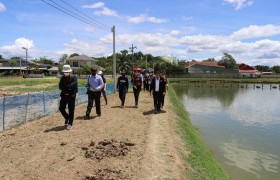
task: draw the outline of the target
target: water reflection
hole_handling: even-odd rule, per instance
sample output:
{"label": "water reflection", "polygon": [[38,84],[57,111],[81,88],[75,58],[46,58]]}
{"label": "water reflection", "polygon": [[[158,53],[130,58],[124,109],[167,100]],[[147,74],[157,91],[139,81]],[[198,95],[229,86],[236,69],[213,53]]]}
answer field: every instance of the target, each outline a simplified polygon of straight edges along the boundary
{"label": "water reflection", "polygon": [[229,173],[232,179],[243,180],[253,180],[258,179],[279,180],[280,174],[280,108],[279,104],[280,94],[279,90],[270,89],[268,84],[262,89],[253,89],[253,86],[244,89],[235,87],[231,88],[213,87],[197,87],[191,86],[185,87],[179,85],[175,87],[176,93],[183,102],[187,110],[190,114],[193,123],[199,130],[202,134],[207,144],[215,154],[217,158]]}
{"label": "water reflection", "polygon": [[275,173],[279,172],[279,157],[275,155],[268,153],[263,153],[253,150],[246,149],[245,150],[244,145],[240,144],[235,141],[234,141],[230,143],[223,143],[221,147],[223,154],[226,159],[226,164],[240,168],[246,171],[254,174],[258,176],[259,176],[259,172],[267,171]]}

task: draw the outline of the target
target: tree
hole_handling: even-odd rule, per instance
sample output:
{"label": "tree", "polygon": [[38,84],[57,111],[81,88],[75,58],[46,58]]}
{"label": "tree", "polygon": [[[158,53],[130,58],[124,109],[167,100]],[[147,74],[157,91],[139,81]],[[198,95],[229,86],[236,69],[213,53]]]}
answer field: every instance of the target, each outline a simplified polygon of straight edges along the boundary
{"label": "tree", "polygon": [[54,65],[55,62],[51,59],[49,59],[45,56],[43,57],[38,58],[40,59],[31,60],[35,63],[45,64]]}
{"label": "tree", "polygon": [[65,65],[63,64],[68,64],[67,60],[68,56],[67,54],[63,54],[60,58],[59,60],[59,64]]}
{"label": "tree", "polygon": [[273,72],[277,74],[280,74],[280,66],[273,66],[272,69]]}
{"label": "tree", "polygon": [[17,63],[17,60],[15,59],[10,59],[8,62],[9,66],[12,67],[12,74],[13,72],[13,67],[15,67]]}
{"label": "tree", "polygon": [[77,56],[79,56],[79,54],[78,53],[74,53],[70,55],[69,58]]}
{"label": "tree", "polygon": [[215,60],[215,58],[209,58],[206,60],[204,61],[214,62]]}
{"label": "tree", "polygon": [[16,57],[12,57],[11,59],[20,59],[20,57],[14,56]]}
{"label": "tree", "polygon": [[3,59],[3,57],[0,53],[0,59]]}
{"label": "tree", "polygon": [[222,66],[224,66],[229,69],[233,69],[237,68],[237,65],[235,59],[228,53],[224,53],[222,58],[223,59],[219,61],[218,64]]}
{"label": "tree", "polygon": [[271,70],[271,68],[269,66],[257,65],[255,66],[256,70],[263,72],[270,72]]}

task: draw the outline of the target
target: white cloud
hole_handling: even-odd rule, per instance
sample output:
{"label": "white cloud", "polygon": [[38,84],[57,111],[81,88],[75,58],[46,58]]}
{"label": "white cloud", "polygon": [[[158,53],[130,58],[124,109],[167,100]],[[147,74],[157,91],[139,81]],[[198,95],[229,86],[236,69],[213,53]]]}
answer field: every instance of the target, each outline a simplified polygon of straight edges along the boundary
{"label": "white cloud", "polygon": [[193,20],[193,16],[182,16],[182,19],[186,21]]}
{"label": "white cloud", "polygon": [[6,9],[5,5],[4,4],[0,2],[0,12],[4,12]]}
{"label": "white cloud", "polygon": [[100,17],[100,15],[109,16],[116,17],[120,17],[117,12],[106,7],[105,7],[103,8],[102,9],[102,10],[95,11],[95,15],[99,15]]}
{"label": "white cloud", "polygon": [[89,55],[87,56],[98,57],[108,55],[106,52],[107,52],[107,45],[101,42],[94,43],[86,41],[76,39],[72,39],[71,42],[67,43],[64,44],[64,49],[60,51],[56,52],[59,54],[69,54],[73,53],[84,54]]}
{"label": "white cloud", "polygon": [[162,19],[150,16],[149,16],[146,14],[141,14],[138,16],[131,16],[127,17],[128,22],[129,22],[137,24],[145,22],[158,23],[163,23],[167,22],[167,19]]}
{"label": "white cloud", "polygon": [[74,35],[74,32],[66,30],[63,30],[62,32],[67,35],[72,35],[70,36]]}
{"label": "white cloud", "polygon": [[92,27],[87,27],[86,26],[85,31],[90,32],[92,32],[96,30],[96,28]]}
{"label": "white cloud", "polygon": [[247,39],[263,37],[271,36],[276,35],[280,35],[280,26],[274,25],[269,24],[269,25],[260,26],[254,25],[248,26],[250,27],[243,28],[237,31],[236,31],[232,34],[232,38],[239,39]]}
{"label": "white cloud", "polygon": [[5,57],[18,56],[20,57],[25,56],[24,49],[23,51],[22,47],[28,47],[29,51],[33,49],[34,47],[33,41],[25,38],[19,38],[15,40],[14,44],[10,45],[8,45],[0,47],[0,54],[3,54]]}
{"label": "white cloud", "polygon": [[235,10],[239,10],[245,7],[250,6],[253,4],[253,0],[225,0],[223,1],[231,4],[235,7]]}
{"label": "white cloud", "polygon": [[87,5],[83,5],[82,8],[89,8],[96,9],[101,8],[105,6],[104,2],[98,2],[93,4]]}

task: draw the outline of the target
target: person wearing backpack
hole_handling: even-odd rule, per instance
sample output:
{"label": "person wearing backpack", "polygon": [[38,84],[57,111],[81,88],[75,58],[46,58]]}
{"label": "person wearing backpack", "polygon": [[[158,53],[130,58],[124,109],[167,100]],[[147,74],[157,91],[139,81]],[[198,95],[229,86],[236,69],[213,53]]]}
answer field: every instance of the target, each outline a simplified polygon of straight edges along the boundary
{"label": "person wearing backpack", "polygon": [[[63,75],[61,78],[59,84],[59,88],[61,91],[60,95],[61,97],[59,108],[60,111],[65,120],[65,125],[67,130],[71,130],[73,125],[74,116],[75,106],[76,95],[78,91],[77,81],[77,77],[76,76],[72,74],[72,70],[70,66],[71,65],[64,65],[63,68],[62,73],[63,71]],[[65,111],[67,104],[68,106],[68,113]]]}

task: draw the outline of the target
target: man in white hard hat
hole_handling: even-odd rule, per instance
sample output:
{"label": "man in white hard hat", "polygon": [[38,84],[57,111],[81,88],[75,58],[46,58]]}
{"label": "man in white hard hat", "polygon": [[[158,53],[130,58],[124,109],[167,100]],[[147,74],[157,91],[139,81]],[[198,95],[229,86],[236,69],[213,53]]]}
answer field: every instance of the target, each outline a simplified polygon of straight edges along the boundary
{"label": "man in white hard hat", "polygon": [[[76,93],[78,92],[77,82],[77,78],[76,76],[72,74],[72,70],[70,66],[71,65],[64,65],[62,71],[63,75],[60,80],[59,84],[59,88],[61,91],[60,97],[61,95],[61,97],[59,109],[61,113],[65,119],[65,125],[67,129],[67,130],[71,130],[73,125],[74,116],[75,106]],[[68,113],[65,111],[66,107],[67,104],[68,106]]]}

